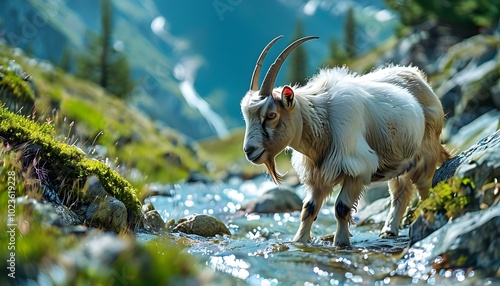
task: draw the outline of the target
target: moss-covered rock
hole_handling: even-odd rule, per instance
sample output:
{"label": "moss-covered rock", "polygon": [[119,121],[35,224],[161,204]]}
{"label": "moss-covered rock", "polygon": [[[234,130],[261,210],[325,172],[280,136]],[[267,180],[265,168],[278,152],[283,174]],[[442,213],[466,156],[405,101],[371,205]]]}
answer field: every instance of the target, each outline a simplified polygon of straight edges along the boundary
{"label": "moss-covered rock", "polygon": [[420,202],[416,211],[417,218],[410,228],[410,247],[408,252],[398,264],[397,274],[411,276],[415,281],[439,270],[446,270],[459,271],[480,269],[489,275],[498,277],[500,266],[500,207],[500,185],[496,180],[500,175],[500,130],[481,140],[475,145],[444,163],[434,176],[435,186],[430,190],[428,198]]}
{"label": "moss-covered rock", "polygon": [[[160,239],[150,241],[145,244],[136,242],[134,237],[126,233],[117,234],[75,225],[80,222],[68,207],[54,203],[42,202],[41,188],[29,188],[33,180],[26,176],[29,172],[23,165],[21,152],[4,147],[0,147],[0,186],[6,186],[0,192],[0,223],[8,228],[0,236],[0,244],[4,246],[0,248],[0,257],[6,257],[0,263],[3,275],[0,276],[0,285],[49,284],[64,285],[97,284],[118,284],[141,285],[145,284],[158,285],[168,285],[174,282],[184,281],[199,284],[197,277],[198,269],[194,266],[194,259],[171,241]],[[78,197],[74,195],[71,208],[78,211],[77,204],[84,205],[87,198],[82,194]],[[101,199],[102,191],[89,186],[87,194],[93,193],[94,198]],[[13,257],[12,261],[7,261],[9,257]],[[96,178],[90,181],[97,182]]]}
{"label": "moss-covered rock", "polygon": [[473,146],[447,161],[436,171],[433,181],[434,186],[429,193],[429,197],[420,202],[415,213],[415,221],[411,226],[410,244],[412,244],[424,238],[450,221],[468,212],[478,211],[487,209],[498,202],[499,196],[495,191],[495,180],[500,174],[500,130],[481,140]]}
{"label": "moss-covered rock", "polygon": [[97,176],[105,191],[125,204],[129,215],[128,225],[133,226],[138,223],[141,216],[141,204],[137,197],[137,190],[117,173],[103,162],[86,158],[84,153],[77,148],[58,141],[54,139],[54,127],[48,123],[40,124],[21,115],[13,114],[4,108],[0,108],[0,135],[4,143],[12,148],[21,150],[33,146],[37,146],[35,154],[23,156],[24,170],[36,170],[42,168],[45,175],[40,183],[48,185],[55,186],[60,194],[65,196],[72,195],[76,198],[81,197],[83,185],[90,176]]}

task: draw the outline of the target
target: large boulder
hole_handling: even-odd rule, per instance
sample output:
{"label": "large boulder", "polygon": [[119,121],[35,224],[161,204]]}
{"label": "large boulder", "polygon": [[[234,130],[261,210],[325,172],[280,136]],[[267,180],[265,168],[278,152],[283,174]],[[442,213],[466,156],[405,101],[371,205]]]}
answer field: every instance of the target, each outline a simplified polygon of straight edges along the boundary
{"label": "large boulder", "polygon": [[426,280],[435,270],[448,269],[468,269],[481,270],[485,276],[495,276],[500,279],[500,205],[496,204],[495,206],[483,211],[470,212],[448,223],[428,236],[424,239],[415,243],[408,251],[406,255],[398,263],[397,274],[401,275],[410,276],[415,279],[419,279]]}
{"label": "large boulder", "polygon": [[[433,179],[433,186],[436,186],[440,182],[450,178],[455,175],[463,176],[467,172],[471,175],[477,176],[478,175],[482,176],[481,181],[488,179],[492,179],[496,174],[498,177],[499,161],[497,155],[495,159],[495,155],[500,149],[500,129],[494,133],[482,139],[476,144],[445,162],[436,172]],[[486,173],[482,174],[478,171],[474,171],[474,169],[479,169],[486,168]]]}
{"label": "large boulder", "polygon": [[479,141],[479,142],[470,148],[447,161],[438,169],[434,177],[434,186],[430,191],[429,197],[420,203],[416,213],[420,215],[410,228],[410,247],[408,252],[398,265],[398,274],[409,275],[419,279],[428,275],[434,269],[450,269],[465,268],[480,269],[488,275],[499,275],[500,265],[500,207],[500,185],[497,180],[500,176],[500,130]]}
{"label": "large boulder", "polygon": [[455,218],[469,211],[476,211],[486,209],[497,203],[499,194],[495,184],[484,185],[492,182],[500,176],[500,130],[481,140],[473,146],[454,157],[446,161],[436,172],[433,179],[433,183],[434,187],[431,191],[429,197],[420,204],[419,209],[421,216],[410,226],[410,243],[412,244],[424,238],[434,231],[440,228],[450,220]]}

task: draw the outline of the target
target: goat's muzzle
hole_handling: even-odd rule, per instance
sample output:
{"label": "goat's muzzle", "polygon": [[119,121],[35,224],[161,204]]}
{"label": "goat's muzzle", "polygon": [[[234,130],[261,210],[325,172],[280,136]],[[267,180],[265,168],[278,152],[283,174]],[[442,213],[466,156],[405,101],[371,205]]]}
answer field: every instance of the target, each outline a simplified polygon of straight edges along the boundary
{"label": "goat's muzzle", "polygon": [[262,156],[265,151],[266,150],[259,150],[257,147],[253,146],[245,146],[244,149],[247,159],[253,163],[260,164],[256,161]]}
{"label": "goat's muzzle", "polygon": [[255,146],[244,146],[243,150],[244,150],[247,159],[252,163],[258,165],[264,164],[266,167],[273,181],[279,186],[282,180],[282,175],[277,172],[275,165],[275,160],[274,156],[270,155],[265,149],[261,149]]}

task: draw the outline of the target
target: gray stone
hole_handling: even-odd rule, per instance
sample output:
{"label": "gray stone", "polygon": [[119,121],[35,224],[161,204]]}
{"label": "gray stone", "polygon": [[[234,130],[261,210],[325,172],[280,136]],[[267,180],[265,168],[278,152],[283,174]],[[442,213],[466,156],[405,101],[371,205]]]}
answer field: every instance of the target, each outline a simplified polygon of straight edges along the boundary
{"label": "gray stone", "polygon": [[90,225],[106,229],[112,230],[118,233],[127,229],[127,210],[124,204],[120,201],[113,197],[109,196],[100,202],[92,202],[88,207],[85,213],[85,218]]}
{"label": "gray stone", "polygon": [[39,224],[54,225],[54,226],[63,227],[73,226],[82,223],[83,219],[73,211],[69,209],[65,206],[52,203],[46,203],[40,202],[32,198],[28,198],[27,196],[17,198],[17,204],[24,207],[24,211],[30,213],[35,219]]}
{"label": "gray stone", "polygon": [[426,279],[433,269],[464,269],[470,267],[483,270],[488,275],[495,275],[500,268],[500,205],[498,204],[486,210],[468,213],[448,223],[411,247],[403,258],[398,263],[397,274],[410,276],[417,279]]}
{"label": "gray stone", "polygon": [[217,235],[231,235],[229,230],[224,223],[217,218],[209,215],[199,214],[195,214],[180,219],[173,227],[172,232],[182,232],[188,234],[194,234],[205,237],[213,237]]}
{"label": "gray stone", "polygon": [[144,214],[144,220],[145,226],[150,228],[155,231],[159,231],[165,229],[165,223],[158,212],[154,209],[145,213]]}
{"label": "gray stone", "polygon": [[247,213],[282,213],[287,212],[300,211],[302,207],[302,200],[290,189],[280,189],[276,187],[265,192],[259,197],[244,204],[241,209]]}
{"label": "gray stone", "polygon": [[83,218],[77,214],[73,211],[69,209],[64,205],[59,205],[53,204],[53,207],[56,214],[58,214],[64,223],[65,226],[74,226],[83,223]]}
{"label": "gray stone", "polygon": [[375,201],[371,203],[358,212],[354,214],[354,217],[357,225],[371,224],[378,223],[383,223],[386,219],[388,215],[390,206],[391,205],[391,201],[390,197],[385,197],[387,198],[382,198]]}
{"label": "gray stone", "polygon": [[[466,188],[465,191],[472,193],[462,194],[467,195],[472,200],[463,212],[476,211],[491,206],[498,200],[498,196],[493,194],[493,190],[483,190],[483,185],[492,181],[500,176],[500,130],[481,140],[474,146],[445,162],[436,172],[433,181],[434,187],[439,182],[455,176],[471,179],[474,183],[475,189]],[[447,223],[448,219],[441,214],[436,212],[430,221],[420,218],[413,223],[410,228],[410,244],[414,244]]]}
{"label": "gray stone", "polygon": [[474,145],[465,151],[462,152],[456,156],[446,161],[436,172],[433,178],[432,187],[436,186],[440,182],[452,177],[459,166],[464,165],[475,164],[475,160],[480,156],[487,150],[500,150],[500,129],[494,133],[484,138]]}
{"label": "gray stone", "polygon": [[83,189],[84,194],[84,198],[83,199],[88,202],[91,202],[98,198],[105,198],[108,194],[103,187],[101,183],[97,177],[95,176],[90,176],[87,180]]}

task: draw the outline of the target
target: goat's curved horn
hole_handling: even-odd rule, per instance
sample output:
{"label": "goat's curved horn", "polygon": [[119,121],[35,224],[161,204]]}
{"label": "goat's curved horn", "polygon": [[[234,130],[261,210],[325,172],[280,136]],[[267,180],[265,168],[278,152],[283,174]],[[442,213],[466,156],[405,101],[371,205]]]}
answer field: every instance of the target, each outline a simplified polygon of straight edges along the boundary
{"label": "goat's curved horn", "polygon": [[282,51],[275,61],[270,67],[263,81],[259,94],[262,96],[267,96],[271,94],[274,87],[274,84],[279,71],[284,61],[291,52],[301,44],[309,40],[316,39],[320,37],[314,36],[308,36],[297,40],[292,43]]}
{"label": "goat's curved horn", "polygon": [[274,43],[278,40],[283,37],[282,35],[275,38],[269,43],[267,45],[263,50],[260,55],[257,61],[255,68],[253,72],[250,88],[251,91],[257,91],[258,89],[258,83],[262,66],[262,63],[267,53]]}

